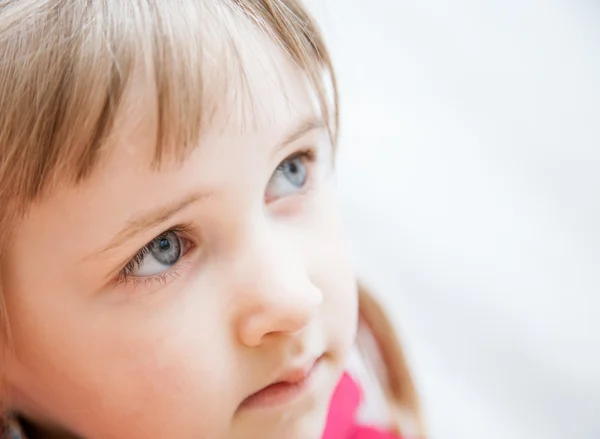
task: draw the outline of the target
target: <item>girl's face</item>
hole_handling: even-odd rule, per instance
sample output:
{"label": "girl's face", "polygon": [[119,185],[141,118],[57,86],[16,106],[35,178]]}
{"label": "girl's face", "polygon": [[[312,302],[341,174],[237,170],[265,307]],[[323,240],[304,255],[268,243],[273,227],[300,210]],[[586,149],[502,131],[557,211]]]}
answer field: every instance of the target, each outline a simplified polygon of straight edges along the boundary
{"label": "girl's face", "polygon": [[[19,226],[0,267],[16,352],[2,359],[10,406],[38,423],[63,427],[87,438],[317,438],[321,434],[330,398],[355,337],[357,310],[355,282],[344,247],[332,194],[331,169],[332,148],[303,74],[272,45],[265,52],[252,51],[244,68],[253,104],[245,106],[235,99],[220,106],[194,152],[181,164],[156,171],[151,167],[156,129],[151,95],[141,80],[134,82],[128,98],[132,105],[95,174],[80,187],[60,189],[34,206]],[[300,387],[284,386],[289,392],[257,392],[278,381],[296,381],[310,368],[310,376]]]}

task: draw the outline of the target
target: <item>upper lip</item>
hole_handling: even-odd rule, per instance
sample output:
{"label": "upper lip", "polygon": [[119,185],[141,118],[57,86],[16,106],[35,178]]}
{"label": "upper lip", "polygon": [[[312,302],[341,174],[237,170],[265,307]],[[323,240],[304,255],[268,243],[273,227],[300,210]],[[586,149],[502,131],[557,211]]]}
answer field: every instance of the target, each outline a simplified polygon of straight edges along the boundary
{"label": "upper lip", "polygon": [[296,384],[304,380],[309,376],[320,357],[315,357],[307,361],[303,362],[301,366],[289,368],[282,373],[271,385],[281,383]]}

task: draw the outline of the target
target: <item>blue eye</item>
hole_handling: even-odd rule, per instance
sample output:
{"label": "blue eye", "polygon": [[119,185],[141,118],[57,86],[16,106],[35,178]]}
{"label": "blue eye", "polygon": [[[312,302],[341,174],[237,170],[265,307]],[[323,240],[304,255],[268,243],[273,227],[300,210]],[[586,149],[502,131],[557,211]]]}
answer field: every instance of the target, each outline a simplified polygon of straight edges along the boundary
{"label": "blue eye", "polygon": [[173,231],[169,231],[160,235],[154,239],[138,252],[138,253],[128,264],[123,271],[127,276],[138,277],[147,277],[160,275],[167,271],[180,260],[184,252],[183,244],[181,238]]}
{"label": "blue eye", "polygon": [[166,266],[170,266],[176,263],[181,254],[181,244],[177,235],[173,232],[169,232],[164,235],[156,238],[148,245],[149,254],[158,262]]}
{"label": "blue eye", "polygon": [[301,157],[297,157],[290,160],[283,162],[280,166],[280,171],[287,181],[289,181],[294,187],[300,188],[304,185],[306,181],[307,171]]}
{"label": "blue eye", "polygon": [[306,162],[312,158],[309,152],[306,152],[283,161],[277,168],[271,177],[266,190],[266,200],[275,200],[295,193],[303,189],[307,182],[309,170]]}

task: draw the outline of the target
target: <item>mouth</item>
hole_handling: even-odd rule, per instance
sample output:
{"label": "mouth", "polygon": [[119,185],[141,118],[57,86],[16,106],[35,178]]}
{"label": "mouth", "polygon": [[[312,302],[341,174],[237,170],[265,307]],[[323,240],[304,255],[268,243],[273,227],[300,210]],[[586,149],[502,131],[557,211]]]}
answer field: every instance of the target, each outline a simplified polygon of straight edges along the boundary
{"label": "mouth", "polygon": [[287,404],[299,398],[310,391],[312,387],[316,373],[323,363],[324,354],[319,357],[305,362],[303,366],[291,368],[282,373],[279,378],[269,385],[252,394],[245,399],[240,406],[240,409],[251,409],[275,407]]}

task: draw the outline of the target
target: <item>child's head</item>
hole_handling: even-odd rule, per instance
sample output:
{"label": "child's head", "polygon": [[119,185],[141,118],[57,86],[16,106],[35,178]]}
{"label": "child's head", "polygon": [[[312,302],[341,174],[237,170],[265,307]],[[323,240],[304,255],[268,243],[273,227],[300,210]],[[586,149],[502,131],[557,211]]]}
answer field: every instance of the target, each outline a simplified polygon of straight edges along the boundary
{"label": "child's head", "polygon": [[[311,20],[295,0],[52,1],[18,0],[0,5],[0,203],[0,252],[2,346],[0,376],[3,382],[1,397],[7,408],[51,429],[58,426],[88,438],[200,437],[205,438],[318,438],[330,398],[355,339],[358,306],[356,284],[341,237],[331,189],[331,165],[336,127],[335,86],[329,87],[322,78],[333,78],[327,52]],[[315,362],[313,390],[277,409],[249,395]],[[328,100],[326,90],[333,89],[334,99]]]}

